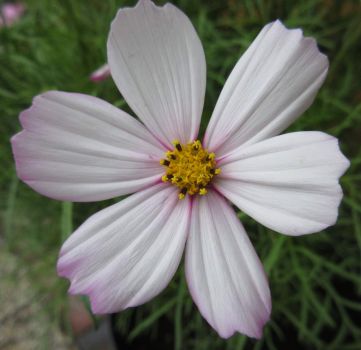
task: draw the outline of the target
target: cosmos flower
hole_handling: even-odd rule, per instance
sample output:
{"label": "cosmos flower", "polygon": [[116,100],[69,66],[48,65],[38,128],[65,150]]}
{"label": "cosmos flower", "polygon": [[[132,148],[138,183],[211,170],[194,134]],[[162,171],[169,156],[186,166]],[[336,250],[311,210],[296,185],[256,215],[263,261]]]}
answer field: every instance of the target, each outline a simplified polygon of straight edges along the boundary
{"label": "cosmos flower", "polygon": [[41,194],[60,200],[75,201],[97,201],[137,192],[92,216],[69,237],[61,249],[57,267],[59,275],[71,280],[70,293],[89,295],[93,313],[112,313],[142,304],[153,298],[165,288],[175,273],[185,249],[185,269],[189,290],[202,315],[221,336],[227,338],[237,331],[256,338],[261,337],[263,326],[270,317],[271,301],[268,283],[261,263],[231,203],[265,226],[286,235],[296,236],[320,231],[335,223],[342,192],[338,180],[350,164],[339,150],[337,139],[322,132],[295,132],[277,136],[310,106],[327,73],[329,60],[318,50],[315,39],[303,37],[301,30],[287,30],[279,20],[266,25],[235,66],[224,86],[202,141],[197,140],[205,93],[206,63],[202,45],[189,19],[171,3],[159,8],[148,0],[142,0],[133,8],[120,9],[112,24],[108,41],[108,58],[111,74],[119,90],[139,120],[97,98],[80,94],[51,91],[36,97],[31,108],[23,112],[20,117],[23,130],[12,139],[18,176],[26,183]]}
{"label": "cosmos flower", "polygon": [[4,26],[10,26],[17,22],[23,14],[25,10],[25,6],[21,3],[6,3],[1,6],[0,11],[0,28]]}
{"label": "cosmos flower", "polygon": [[110,76],[110,69],[108,64],[104,64],[96,70],[90,75],[90,80],[94,82],[98,82],[102,81],[106,79]]}

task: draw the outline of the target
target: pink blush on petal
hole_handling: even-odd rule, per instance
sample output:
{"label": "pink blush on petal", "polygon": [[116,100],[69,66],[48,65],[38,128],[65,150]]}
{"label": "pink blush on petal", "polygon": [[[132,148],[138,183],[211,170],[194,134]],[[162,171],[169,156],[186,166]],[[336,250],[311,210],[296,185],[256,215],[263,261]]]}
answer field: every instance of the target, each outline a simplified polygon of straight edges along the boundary
{"label": "pink blush on petal", "polygon": [[103,81],[110,77],[110,69],[108,64],[104,64],[96,70],[90,75],[90,80],[95,83]]}

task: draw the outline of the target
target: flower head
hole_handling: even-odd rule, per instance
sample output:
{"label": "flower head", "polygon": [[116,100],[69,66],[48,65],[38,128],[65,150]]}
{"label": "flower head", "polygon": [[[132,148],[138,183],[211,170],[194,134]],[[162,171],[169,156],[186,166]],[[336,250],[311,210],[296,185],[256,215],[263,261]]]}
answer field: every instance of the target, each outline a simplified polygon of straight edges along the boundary
{"label": "flower head", "polygon": [[1,6],[0,11],[0,28],[4,26],[10,26],[17,22],[23,14],[25,10],[25,6],[21,3],[6,3]]}
{"label": "flower head", "polygon": [[166,151],[166,159],[161,159],[160,164],[166,167],[165,173],[162,177],[162,181],[166,182],[169,181],[180,189],[179,198],[181,199],[185,198],[186,194],[193,195],[197,194],[204,195],[207,193],[206,188],[214,176],[220,174],[221,170],[216,167],[215,155],[214,153],[210,153],[203,149],[201,142],[197,140],[182,146],[177,139],[173,143],[175,147],[173,151]]}
{"label": "flower head", "polygon": [[179,264],[185,247],[186,277],[190,292],[202,315],[222,337],[228,337],[237,331],[252,337],[261,337],[263,327],[271,313],[271,299],[267,280],[261,264],[244,229],[232,208],[231,202],[264,225],[283,234],[295,236],[319,231],[335,223],[342,193],[338,180],[350,164],[339,150],[337,139],[321,132],[297,132],[277,136],[310,106],[327,73],[328,60],[318,49],[314,39],[303,37],[301,30],[288,30],[278,21],[266,25],[232,71],[221,93],[202,142],[197,138],[205,93],[206,65],[202,45],[189,19],[171,3],[159,8],[148,0],[142,0],[133,8],[120,9],[112,24],[108,41],[108,61],[112,77],[123,96],[141,122],[98,98],[78,94],[53,91],[36,97],[31,108],[20,115],[23,130],[12,139],[12,143],[19,177],[38,192],[55,199],[75,201],[95,201],[137,192],[124,200],[95,214],[74,232],[62,246],[58,263],[58,273],[71,281],[70,293],[89,295],[94,313],[111,313],[144,303],[158,294],[167,286]]}

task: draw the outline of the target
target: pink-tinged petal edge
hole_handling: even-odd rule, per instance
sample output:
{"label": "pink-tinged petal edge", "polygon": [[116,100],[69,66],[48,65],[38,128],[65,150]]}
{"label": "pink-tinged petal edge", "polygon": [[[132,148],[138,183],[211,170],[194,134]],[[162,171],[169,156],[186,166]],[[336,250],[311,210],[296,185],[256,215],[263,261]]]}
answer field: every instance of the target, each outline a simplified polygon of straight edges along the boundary
{"label": "pink-tinged petal edge", "polygon": [[221,337],[228,338],[236,332],[242,333],[255,338],[261,338],[264,324],[268,321],[271,311],[271,298],[267,278],[264,272],[263,267],[244,229],[232,208],[225,199],[214,191],[210,191],[205,197],[194,197],[192,211],[192,216],[189,237],[187,242],[185,262],[187,283],[193,299],[202,315]]}
{"label": "pink-tinged petal edge", "polygon": [[115,312],[144,303],[157,295],[166,287],[176,271],[182,256],[189,228],[190,212],[191,207],[189,197],[179,202],[176,188],[167,184],[159,184],[131,196],[118,203],[99,212],[91,217],[72,234],[64,244],[61,250],[57,266],[58,274],[70,280],[71,286],[69,290],[70,294],[81,294],[89,296],[92,310],[95,314],[102,314]]}
{"label": "pink-tinged petal edge", "polygon": [[35,98],[31,108],[21,113],[20,120],[24,130],[14,136],[11,140],[18,176],[33,189],[46,196],[60,200],[79,201],[97,201],[134,192],[158,182],[164,170],[158,161],[164,154],[164,148],[138,121],[110,104],[95,97],[80,94],[51,91]]}
{"label": "pink-tinged petal edge", "polygon": [[204,52],[198,36],[192,24],[186,15],[174,6],[168,3],[161,7],[157,6],[149,0],[140,0],[134,8],[128,8],[120,9],[112,23],[108,39],[108,61],[113,79],[123,97],[134,112],[153,134],[167,147],[172,148],[172,140],[179,139],[183,144],[194,140],[198,134],[204,99],[206,78],[206,65]]}
{"label": "pink-tinged petal edge", "polygon": [[338,214],[338,208],[343,196],[342,190],[338,180],[351,164],[341,152],[336,138],[321,132],[296,132],[278,136],[247,146],[220,161],[219,165],[222,169],[222,173],[217,178],[214,183],[215,188],[243,211],[262,224],[271,229],[284,234],[294,236],[318,232],[336,223]]}
{"label": "pink-tinged petal edge", "polygon": [[288,29],[278,20],[265,26],[235,66],[224,86],[206,131],[204,141],[205,146],[215,153],[221,158],[235,152],[247,144],[252,144],[277,135],[284,130],[311,105],[327,74],[329,64],[327,57],[320,52],[314,39],[305,37],[300,29]]}
{"label": "pink-tinged petal edge", "polygon": [[104,64],[93,72],[90,76],[90,80],[96,83],[99,82],[103,81],[110,77],[110,69],[108,64]]}

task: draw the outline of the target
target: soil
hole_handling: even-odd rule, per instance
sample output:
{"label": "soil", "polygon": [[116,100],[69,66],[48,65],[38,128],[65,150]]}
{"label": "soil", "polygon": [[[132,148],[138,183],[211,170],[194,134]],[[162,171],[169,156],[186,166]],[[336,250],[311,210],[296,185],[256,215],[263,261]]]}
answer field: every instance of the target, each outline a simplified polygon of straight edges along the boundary
{"label": "soil", "polygon": [[43,306],[46,301],[46,296],[39,294],[32,285],[26,270],[17,257],[7,251],[2,247],[0,241],[0,349],[5,350],[40,350],[44,349],[69,350],[75,349],[71,339],[65,336],[60,330],[53,320],[50,319]]}

